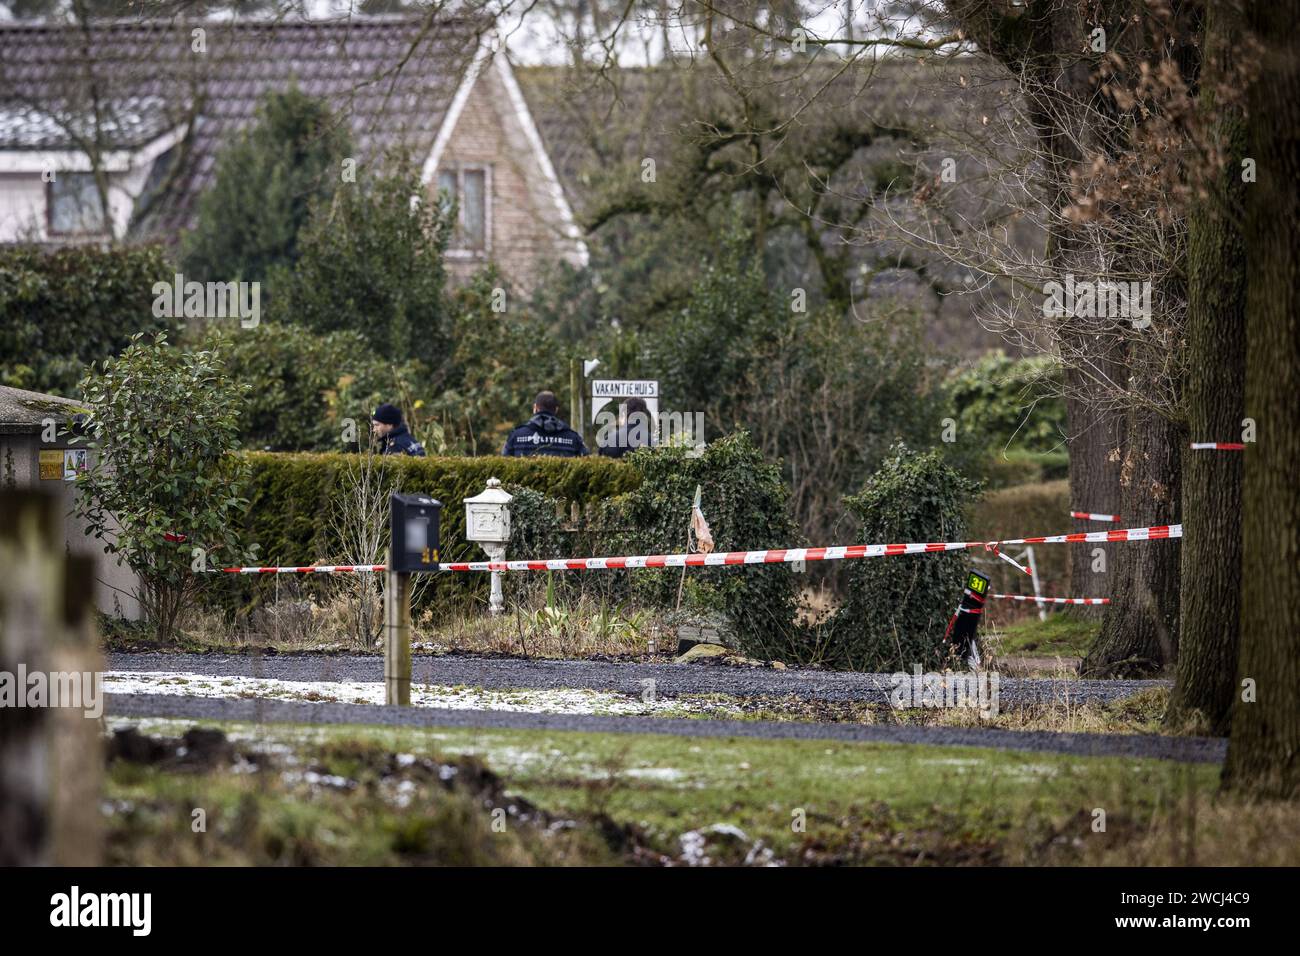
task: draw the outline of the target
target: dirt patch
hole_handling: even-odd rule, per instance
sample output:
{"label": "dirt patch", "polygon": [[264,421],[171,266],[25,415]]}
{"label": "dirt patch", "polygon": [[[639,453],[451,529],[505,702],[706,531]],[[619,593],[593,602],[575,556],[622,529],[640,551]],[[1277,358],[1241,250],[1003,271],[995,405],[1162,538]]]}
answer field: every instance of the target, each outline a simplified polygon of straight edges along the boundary
{"label": "dirt patch", "polygon": [[192,727],[180,738],[165,738],[142,735],[134,728],[119,729],[110,740],[107,750],[107,758],[110,764],[115,761],[150,765],[171,770],[202,772],[229,766],[236,761],[236,749],[221,731],[207,728]]}

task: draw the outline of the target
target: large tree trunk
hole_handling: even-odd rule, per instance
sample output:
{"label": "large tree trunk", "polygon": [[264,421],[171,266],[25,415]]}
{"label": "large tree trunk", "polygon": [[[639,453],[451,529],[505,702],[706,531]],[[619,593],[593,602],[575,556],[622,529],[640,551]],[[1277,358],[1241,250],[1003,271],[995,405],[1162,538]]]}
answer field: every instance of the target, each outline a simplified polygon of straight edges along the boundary
{"label": "large tree trunk", "polygon": [[1252,0],[1248,27],[1266,51],[1248,102],[1249,157],[1257,161],[1258,182],[1247,185],[1247,216],[1244,231],[1248,259],[1246,411],[1257,422],[1259,441],[1245,452],[1240,679],[1255,682],[1254,701],[1236,698],[1224,778],[1226,787],[1259,796],[1289,798],[1300,796],[1300,479],[1300,247],[1293,236],[1300,210],[1300,48],[1295,27],[1300,15],[1296,1]]}
{"label": "large tree trunk", "polygon": [[[1243,425],[1246,358],[1246,261],[1240,227],[1246,196],[1239,161],[1247,155],[1245,118],[1239,109],[1218,103],[1217,85],[1228,81],[1241,39],[1238,0],[1209,6],[1206,23],[1206,77],[1201,96],[1201,106],[1228,161],[1208,195],[1194,210],[1189,224],[1187,346],[1187,379],[1184,396],[1188,433],[1192,441],[1237,441]],[[1233,453],[1189,452],[1184,460],[1180,644],[1175,683],[1165,721],[1167,727],[1223,736],[1229,729],[1239,648],[1241,600],[1241,564],[1242,456]]]}
{"label": "large tree trunk", "polygon": [[[1088,56],[1091,31],[1101,22],[1121,24],[1133,15],[1133,5],[1126,0],[1104,3],[1089,8],[1068,4],[1007,4],[983,0],[949,0],[947,7],[971,38],[1016,76],[1038,139],[1045,206],[1052,220],[1047,257],[1051,272],[1059,280],[1069,273],[1095,279],[1098,268],[1095,252],[1090,256],[1087,231],[1055,214],[1074,204],[1072,173],[1085,167],[1091,156],[1124,149],[1124,144],[1106,144],[1086,121],[1084,104],[1096,104],[1099,98],[1095,58]],[[1124,515],[1120,474],[1127,437],[1127,416],[1107,399],[1102,381],[1123,382],[1127,379],[1125,350],[1118,338],[1098,336],[1065,323],[1057,330],[1058,344],[1066,366],[1064,384],[1069,436],[1071,510]],[[1120,545],[1080,544],[1070,546],[1070,592],[1079,597],[1112,597]],[[1071,613],[1102,616],[1101,608],[1071,608]],[[1099,530],[1103,525],[1075,523],[1078,530]],[[1112,37],[1120,38],[1124,31],[1112,30]]]}
{"label": "large tree trunk", "polygon": [[[1176,542],[1158,540],[1116,544],[1110,595],[1112,602],[1101,631],[1082,664],[1081,674],[1091,677],[1125,677],[1148,676],[1161,672],[1177,653],[1179,560]],[[1152,411],[1140,409],[1130,413],[1126,448],[1121,467],[1122,502],[1121,512],[1128,527],[1176,524],[1179,511],[1179,470],[1182,436],[1177,425]]]}
{"label": "large tree trunk", "polygon": [[[1066,402],[1070,460],[1069,486],[1070,510],[1121,515],[1120,464],[1125,443],[1126,423],[1124,415],[1108,411],[1104,412],[1079,396],[1084,388],[1077,372],[1066,370]],[[1111,596],[1112,565],[1117,545],[1092,543],[1070,544],[1070,596],[1104,598]],[[1069,609],[1071,613],[1083,616],[1102,616],[1103,608],[1089,606]],[[1074,530],[1097,530],[1105,526],[1079,520]]]}

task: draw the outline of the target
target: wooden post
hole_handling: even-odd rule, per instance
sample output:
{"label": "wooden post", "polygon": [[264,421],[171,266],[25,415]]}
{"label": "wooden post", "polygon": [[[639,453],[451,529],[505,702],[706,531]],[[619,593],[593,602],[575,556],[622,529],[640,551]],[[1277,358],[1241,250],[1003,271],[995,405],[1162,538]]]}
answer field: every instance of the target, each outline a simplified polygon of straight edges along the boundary
{"label": "wooden post", "polygon": [[402,572],[388,571],[385,593],[384,669],[385,685],[385,704],[409,707],[412,673],[411,640],[411,574]]}
{"label": "wooden post", "polygon": [[[104,760],[99,721],[74,701],[46,699],[43,706],[0,706],[0,865],[100,865],[103,821],[99,812]],[[48,691],[54,675],[76,675],[83,703],[89,705],[96,680],[104,668],[95,642],[92,608],[94,576],[93,559],[65,554],[64,521],[58,497],[35,491],[0,491],[0,565],[6,569],[0,580],[0,666],[26,701],[28,686],[17,686],[17,674],[44,674]],[[94,694],[102,708],[102,695]]]}
{"label": "wooden post", "polygon": [[583,411],[583,393],[584,377],[582,373],[582,360],[574,358],[570,363],[570,406],[568,410],[570,426],[582,436],[585,444],[587,440],[587,432],[585,418]]}

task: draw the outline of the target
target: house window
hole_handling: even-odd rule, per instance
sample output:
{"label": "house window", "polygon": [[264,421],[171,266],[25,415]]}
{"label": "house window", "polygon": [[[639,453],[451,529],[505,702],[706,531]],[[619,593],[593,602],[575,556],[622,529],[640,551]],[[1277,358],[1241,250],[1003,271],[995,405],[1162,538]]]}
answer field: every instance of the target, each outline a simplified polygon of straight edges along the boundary
{"label": "house window", "polygon": [[455,167],[441,169],[438,179],[438,190],[447,197],[447,201],[456,203],[458,210],[457,221],[450,246],[451,250],[467,253],[482,253],[488,251],[490,239],[490,166],[460,165]]}
{"label": "house window", "polygon": [[86,172],[57,171],[53,180],[47,184],[47,203],[50,233],[61,235],[98,235],[107,232],[104,212],[94,174]]}

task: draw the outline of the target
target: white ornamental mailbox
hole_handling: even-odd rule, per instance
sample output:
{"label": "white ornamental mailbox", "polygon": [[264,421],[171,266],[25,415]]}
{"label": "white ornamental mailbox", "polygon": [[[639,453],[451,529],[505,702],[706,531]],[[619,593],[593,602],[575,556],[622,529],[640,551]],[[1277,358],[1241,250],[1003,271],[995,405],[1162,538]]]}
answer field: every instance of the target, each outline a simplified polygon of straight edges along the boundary
{"label": "white ornamental mailbox", "polygon": [[[468,540],[478,543],[493,563],[503,561],[505,557],[505,548],[510,536],[510,519],[509,504],[513,497],[501,488],[501,482],[494,477],[488,480],[486,490],[478,495],[464,500],[466,511],[466,535]],[[500,571],[491,570],[490,611],[494,615],[503,612],[504,605]]]}
{"label": "white ornamental mailbox", "polygon": [[480,544],[506,544],[510,536],[510,515],[508,506],[513,497],[501,488],[501,482],[494,477],[488,480],[486,490],[478,495],[465,499],[467,539]]}

